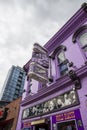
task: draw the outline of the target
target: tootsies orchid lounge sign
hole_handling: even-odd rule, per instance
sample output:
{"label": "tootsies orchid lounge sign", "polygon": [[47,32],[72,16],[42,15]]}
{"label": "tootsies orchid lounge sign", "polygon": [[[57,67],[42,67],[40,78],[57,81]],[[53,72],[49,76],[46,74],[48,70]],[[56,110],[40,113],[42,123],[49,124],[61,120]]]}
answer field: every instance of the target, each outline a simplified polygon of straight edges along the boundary
{"label": "tootsies orchid lounge sign", "polygon": [[28,77],[31,78],[32,78],[38,81],[43,83],[47,83],[48,81],[48,73],[49,63],[48,54],[47,50],[43,47],[42,48],[39,44],[35,43],[33,48],[32,57],[31,64],[30,62],[29,68]]}
{"label": "tootsies orchid lounge sign", "polygon": [[69,107],[71,107],[75,105],[79,104],[78,96],[76,91],[72,90],[70,91],[69,91],[52,99],[42,103],[29,108],[25,109],[23,112],[22,118],[24,119],[29,118],[33,116],[37,116],[45,114],[52,112],[62,110],[60,109],[65,109]]}

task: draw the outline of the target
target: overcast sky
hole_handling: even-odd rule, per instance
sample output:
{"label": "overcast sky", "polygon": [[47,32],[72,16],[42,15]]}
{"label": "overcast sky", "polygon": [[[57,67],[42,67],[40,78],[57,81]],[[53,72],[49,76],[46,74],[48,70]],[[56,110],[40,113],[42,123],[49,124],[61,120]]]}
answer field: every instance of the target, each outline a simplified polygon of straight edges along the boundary
{"label": "overcast sky", "polygon": [[67,21],[81,6],[83,2],[87,2],[87,0],[83,1],[85,0],[0,0],[0,93],[2,88],[2,87],[7,75],[7,73],[9,69],[12,65],[17,65],[22,67],[31,57],[32,51],[33,43],[37,42],[41,45],[43,45],[60,29]]}

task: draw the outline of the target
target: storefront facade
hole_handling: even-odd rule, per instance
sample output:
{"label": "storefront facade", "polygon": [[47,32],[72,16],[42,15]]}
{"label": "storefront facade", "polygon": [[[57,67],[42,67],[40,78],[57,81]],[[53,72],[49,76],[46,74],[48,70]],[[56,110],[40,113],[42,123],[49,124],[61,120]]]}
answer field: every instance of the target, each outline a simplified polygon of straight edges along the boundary
{"label": "storefront facade", "polygon": [[20,110],[17,127],[16,130],[86,130],[87,128],[87,115],[86,117],[87,109],[87,57],[86,55],[87,51],[86,49],[87,45],[86,41],[87,37],[87,10],[87,5],[85,2],[82,6],[76,13],[58,32],[42,47],[36,43],[34,46],[31,60],[27,63],[25,64],[24,69],[27,73],[26,79],[25,82],[25,89],[22,97],[22,101],[20,106]]}
{"label": "storefront facade", "polygon": [[64,130],[71,129],[75,129],[76,130],[76,129],[80,130],[84,130],[83,123],[82,125],[82,120],[81,116],[80,111],[79,109],[75,109],[77,110],[73,110],[65,113],[62,113],[52,117],[52,122],[54,130],[57,129],[61,130],[64,129]]}

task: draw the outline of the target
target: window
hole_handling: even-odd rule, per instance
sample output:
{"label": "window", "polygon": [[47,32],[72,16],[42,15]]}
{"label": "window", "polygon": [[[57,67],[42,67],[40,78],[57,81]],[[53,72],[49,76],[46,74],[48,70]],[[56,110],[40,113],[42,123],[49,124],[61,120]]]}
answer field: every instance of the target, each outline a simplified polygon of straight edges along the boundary
{"label": "window", "polygon": [[52,57],[52,61],[53,59],[56,65],[56,68],[57,72],[56,70],[57,78],[60,76],[62,76],[68,73],[68,66],[67,62],[68,64],[68,59],[66,59],[65,54],[66,49],[67,50],[66,46],[62,45],[59,46],[54,50],[50,56],[51,59]]}
{"label": "window", "polygon": [[82,34],[79,39],[81,45],[83,50],[85,51],[83,52],[87,52],[87,32],[86,32]]}
{"label": "window", "polygon": [[64,75],[67,74],[68,70],[68,68],[65,56],[64,51],[60,51],[57,55],[58,66],[60,73],[60,75]]}
{"label": "window", "polygon": [[57,130],[78,130],[76,128],[76,124],[75,120],[70,120],[72,121],[61,122],[57,124]]}
{"label": "window", "polygon": [[76,43],[76,41],[79,45],[81,49],[83,54],[85,57],[86,59],[87,57],[87,25],[84,25],[80,27],[74,34],[72,38],[73,43]]}
{"label": "window", "polygon": [[16,89],[15,94],[19,94],[19,91],[17,90]]}

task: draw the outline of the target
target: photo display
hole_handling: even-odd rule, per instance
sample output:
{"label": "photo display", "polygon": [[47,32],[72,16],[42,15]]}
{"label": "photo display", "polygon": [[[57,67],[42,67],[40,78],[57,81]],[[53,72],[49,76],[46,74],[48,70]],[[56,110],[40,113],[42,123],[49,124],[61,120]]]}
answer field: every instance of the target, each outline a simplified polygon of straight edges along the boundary
{"label": "photo display", "polygon": [[45,102],[40,103],[42,104],[35,105],[35,106],[24,109],[22,117],[24,119],[29,118],[35,116],[37,116],[48,113],[55,111],[56,111],[70,107],[71,107],[78,104],[79,102],[77,92],[75,90],[71,90],[71,91],[66,92],[56,97]]}

